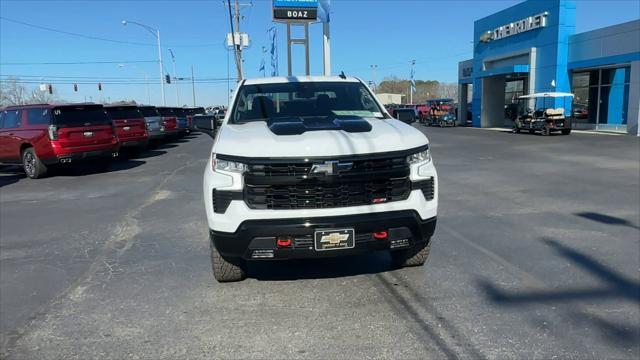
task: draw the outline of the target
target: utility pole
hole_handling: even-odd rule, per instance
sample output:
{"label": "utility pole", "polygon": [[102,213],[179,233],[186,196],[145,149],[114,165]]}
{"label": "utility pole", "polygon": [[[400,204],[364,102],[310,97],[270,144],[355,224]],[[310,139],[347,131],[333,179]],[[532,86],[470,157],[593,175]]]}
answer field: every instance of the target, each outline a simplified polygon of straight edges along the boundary
{"label": "utility pole", "polygon": [[[242,71],[241,60],[239,56],[238,48],[240,47],[236,42],[236,32],[234,28],[234,21],[233,21],[231,0],[227,0],[231,32],[231,36],[234,49],[234,53],[237,71],[237,79],[239,83],[243,77]],[[237,5],[237,1],[236,4]]]}
{"label": "utility pole", "polygon": [[172,59],[173,71],[173,76],[176,81],[176,83],[174,84],[176,88],[176,97],[177,101],[176,106],[180,107],[180,100],[179,87],[177,82],[177,78],[175,57],[173,52],[172,49],[168,49],[168,50],[170,53]]}
{"label": "utility pole", "polygon": [[[235,16],[239,43],[235,45],[237,50],[238,56],[238,62],[239,62],[238,66],[239,78],[244,79],[242,59],[242,40],[240,28],[240,7],[239,0],[235,0]],[[235,42],[235,33],[234,36],[234,44]]]}
{"label": "utility pole", "polygon": [[194,74],[193,65],[191,65],[191,71],[192,89],[193,105],[195,108],[196,104],[195,85],[195,81]]}
{"label": "utility pole", "polygon": [[[240,32],[241,12],[240,14],[241,7],[246,6],[253,6],[252,3],[245,4],[241,4],[239,0],[235,0],[232,5],[231,0],[227,0],[226,5],[228,6],[230,26],[231,30],[231,37],[233,45],[235,57],[237,71],[238,77],[238,81],[240,81],[244,78],[242,54],[243,38]],[[234,24],[234,18],[235,20],[235,27]]]}

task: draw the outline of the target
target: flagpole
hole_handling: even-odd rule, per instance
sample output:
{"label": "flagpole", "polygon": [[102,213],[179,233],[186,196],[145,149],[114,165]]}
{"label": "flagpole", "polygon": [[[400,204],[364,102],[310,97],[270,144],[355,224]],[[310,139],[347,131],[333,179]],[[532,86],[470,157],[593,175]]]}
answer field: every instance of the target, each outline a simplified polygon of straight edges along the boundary
{"label": "flagpole", "polygon": [[410,87],[410,104],[413,104],[413,94],[416,89],[416,84],[414,78],[414,66],[416,62],[416,60],[412,60],[410,61],[411,67],[411,71],[410,76],[411,74]]}

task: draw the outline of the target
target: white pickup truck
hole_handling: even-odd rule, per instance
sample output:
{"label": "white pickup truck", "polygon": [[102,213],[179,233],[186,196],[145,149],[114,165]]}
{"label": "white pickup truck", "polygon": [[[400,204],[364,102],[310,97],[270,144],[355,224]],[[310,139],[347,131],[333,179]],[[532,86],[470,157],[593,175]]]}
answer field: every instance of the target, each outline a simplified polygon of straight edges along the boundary
{"label": "white pickup truck", "polygon": [[237,281],[246,278],[246,262],[348,255],[377,250],[388,250],[397,266],[416,266],[424,264],[430,250],[430,240],[435,230],[438,200],[438,185],[437,174],[431,158],[428,140],[422,132],[390,116],[365,84],[357,78],[339,77],[284,77],[243,80],[239,84],[230,108],[215,137],[210,159],[204,174],[204,197],[210,237],[213,273],[218,282]]}

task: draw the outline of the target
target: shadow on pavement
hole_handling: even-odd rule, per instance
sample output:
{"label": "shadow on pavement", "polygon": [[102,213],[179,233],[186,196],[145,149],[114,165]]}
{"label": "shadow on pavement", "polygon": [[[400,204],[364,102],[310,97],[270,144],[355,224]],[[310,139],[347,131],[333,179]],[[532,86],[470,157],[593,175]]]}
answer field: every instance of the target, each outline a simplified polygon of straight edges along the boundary
{"label": "shadow on pavement", "polygon": [[124,156],[129,159],[143,159],[150,158],[166,154],[167,152],[168,151],[158,150],[148,150],[141,152],[137,153],[133,152],[134,153],[121,153],[122,156]]}
{"label": "shadow on pavement", "polygon": [[366,254],[333,258],[277,261],[266,261],[262,262],[256,261],[248,263],[248,276],[263,281],[293,280],[304,279],[311,279],[332,278],[385,272],[393,269],[389,255],[383,251]]}
{"label": "shadow on pavement", "polygon": [[178,145],[176,145],[169,143],[164,143],[157,145],[155,148],[155,150],[169,149],[178,147]]}
{"label": "shadow on pavement", "polygon": [[17,182],[26,177],[21,167],[13,166],[4,166],[0,168],[0,187],[6,186]]}
{"label": "shadow on pavement", "polygon": [[55,169],[55,176],[83,176],[101,173],[107,173],[133,169],[146,163],[145,161],[135,160],[121,160],[109,162],[83,163],[72,164],[71,166],[59,167]]}
{"label": "shadow on pavement", "polygon": [[[412,325],[409,326],[416,338],[421,339],[427,337],[430,341],[423,341],[426,351],[430,352],[430,344],[434,344],[443,354],[437,358],[456,359],[465,358],[481,360],[487,358],[443,315],[433,301],[416,290],[414,285],[404,279],[395,272],[391,272],[387,274],[376,274],[371,277],[374,286],[379,289],[386,301],[392,308],[396,315]],[[421,266],[413,269],[404,269],[404,271],[421,271]]]}
{"label": "shadow on pavement", "polygon": [[580,213],[577,213],[574,215],[584,218],[597,222],[612,225],[625,226],[630,227],[636,229],[640,229],[640,227],[633,224],[628,220],[612,216],[599,213],[591,212],[584,212]]}
{"label": "shadow on pavement", "polygon": [[[590,256],[558,242],[552,239],[544,238],[542,241],[560,256],[581,268],[602,282],[602,286],[592,287],[576,287],[571,289],[559,290],[508,291],[500,288],[489,281],[485,280],[478,281],[480,287],[491,302],[506,306],[522,306],[534,304],[548,304],[571,303],[577,305],[583,302],[610,300],[624,300],[640,304],[640,283],[631,280]],[[581,311],[577,308],[572,308],[568,315],[577,323],[588,323],[587,327],[599,329],[604,337],[611,341],[633,344],[637,342],[640,331],[636,324],[629,324],[615,323],[593,314]]]}

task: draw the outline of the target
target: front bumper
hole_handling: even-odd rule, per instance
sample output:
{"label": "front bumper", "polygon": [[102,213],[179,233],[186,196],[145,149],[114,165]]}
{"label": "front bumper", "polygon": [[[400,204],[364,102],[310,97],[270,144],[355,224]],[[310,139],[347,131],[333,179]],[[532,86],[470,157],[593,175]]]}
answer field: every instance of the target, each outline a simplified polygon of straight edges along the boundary
{"label": "front bumper", "polygon": [[[268,260],[329,257],[351,255],[378,250],[404,250],[424,246],[434,233],[436,224],[436,216],[423,221],[417,212],[412,210],[340,216],[286,219],[252,220],[244,221],[234,233],[230,233],[210,230],[210,238],[216,248],[223,256],[231,258],[242,258],[246,260],[256,259],[257,254],[273,254],[272,256],[259,258]],[[343,229],[348,228],[355,230],[355,247],[347,249],[339,249],[327,251],[315,251],[314,246],[313,233],[318,229]],[[289,248],[277,248],[276,243],[276,236],[288,236],[293,238],[293,245]],[[385,239],[374,239],[373,232],[387,231],[389,236]]]}

